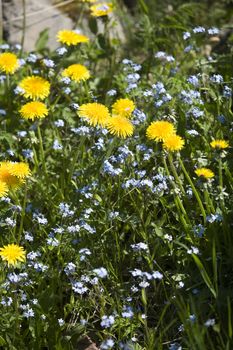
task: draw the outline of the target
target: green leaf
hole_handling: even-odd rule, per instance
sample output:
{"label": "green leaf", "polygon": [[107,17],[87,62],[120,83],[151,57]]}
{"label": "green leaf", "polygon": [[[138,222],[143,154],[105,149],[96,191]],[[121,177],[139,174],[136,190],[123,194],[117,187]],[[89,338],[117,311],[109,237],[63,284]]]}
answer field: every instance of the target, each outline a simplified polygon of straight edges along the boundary
{"label": "green leaf", "polygon": [[98,31],[98,27],[96,18],[92,17],[89,19],[88,25],[89,23],[89,27],[92,33],[96,35]]}
{"label": "green leaf", "polygon": [[6,342],[0,335],[0,346],[7,344],[6,343]]}
{"label": "green leaf", "polygon": [[1,130],[0,141],[6,141],[10,147],[11,149],[13,146],[13,139],[12,134],[2,131]]}
{"label": "green leaf", "polygon": [[193,258],[201,274],[204,281],[215,298],[217,297],[216,292],[209,276],[206,270],[205,270],[204,266],[200,260],[197,256],[193,254]]}
{"label": "green leaf", "polygon": [[142,301],[144,306],[148,305],[147,304],[147,301],[146,292],[144,288],[143,288],[141,292]]}
{"label": "green leaf", "polygon": [[99,46],[104,50],[106,50],[108,46],[105,38],[103,34],[99,34],[97,37]]}
{"label": "green leaf", "polygon": [[149,13],[148,8],[144,0],[139,0],[140,6],[142,10],[145,14],[148,14]]}
{"label": "green leaf", "polygon": [[48,42],[49,37],[48,30],[49,32],[49,28],[47,28],[43,30],[39,35],[39,37],[36,42],[35,47],[37,51],[41,51],[41,50],[45,49],[46,46]]}

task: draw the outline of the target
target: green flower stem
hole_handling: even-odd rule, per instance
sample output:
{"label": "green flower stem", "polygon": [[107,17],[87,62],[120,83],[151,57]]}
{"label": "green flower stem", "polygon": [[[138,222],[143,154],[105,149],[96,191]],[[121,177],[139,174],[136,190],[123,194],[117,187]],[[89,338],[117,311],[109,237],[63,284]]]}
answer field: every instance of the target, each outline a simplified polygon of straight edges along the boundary
{"label": "green flower stem", "polygon": [[20,327],[19,312],[19,308],[18,297],[17,293],[13,293],[13,297],[14,313],[15,320],[14,331],[14,342],[15,344],[20,333]]}
{"label": "green flower stem", "polygon": [[36,151],[34,146],[32,146],[33,153],[33,157],[34,163],[36,167],[37,171],[39,167],[39,162],[37,156]]}
{"label": "green flower stem", "polygon": [[[13,189],[10,189],[9,193],[9,197],[12,198],[15,204],[16,205],[20,206],[20,202],[16,193],[14,192],[17,190]],[[12,239],[14,242],[17,236],[17,232],[16,234],[17,229],[17,225],[15,225],[12,230],[11,233],[12,233],[11,237],[12,235]],[[13,218],[17,223],[17,218],[19,214],[18,215],[17,211],[13,214]]]}
{"label": "green flower stem", "polygon": [[53,112],[51,113],[53,117],[54,115],[54,107],[57,106],[58,103],[61,98],[61,97],[60,93],[54,100],[54,102],[50,104],[50,100],[49,102],[49,106],[50,112]]}
{"label": "green flower stem", "polygon": [[206,213],[200,197],[198,192],[195,187],[186,169],[181,158],[179,157],[178,156],[179,162],[186,178],[190,185],[198,203],[203,217],[204,223],[206,222]]}
{"label": "green flower stem", "polygon": [[226,175],[230,183],[231,188],[233,188],[233,177],[226,163],[222,165],[224,166],[223,167]]}
{"label": "green flower stem", "polygon": [[40,127],[39,123],[37,126],[37,128],[38,136],[40,149],[40,153],[41,157],[43,170],[46,177],[47,177],[47,172],[45,160],[45,156],[44,152],[43,143]]}
{"label": "green flower stem", "polygon": [[208,214],[215,213],[215,210],[212,199],[211,198],[209,192],[207,188],[205,188],[204,191],[204,195],[205,201],[207,206]]}
{"label": "green flower stem", "polygon": [[5,85],[5,91],[6,101],[7,109],[10,110],[11,98],[11,92],[10,79],[9,74],[6,74]]}
{"label": "green flower stem", "polygon": [[85,136],[81,136],[79,145],[78,145],[73,158],[72,160],[71,167],[69,170],[68,182],[69,184],[71,180],[73,175],[78,158],[80,154],[82,154],[83,151],[84,153],[83,146],[85,142],[86,138]]}
{"label": "green flower stem", "polygon": [[[141,298],[144,310],[145,315],[147,315],[148,305],[146,290],[144,287],[141,292]],[[149,342],[150,336],[148,328],[147,320],[146,317],[143,321],[145,332],[146,337],[148,342]]]}
{"label": "green flower stem", "polygon": [[108,159],[112,154],[114,149],[118,142],[118,138],[116,137],[115,136],[111,143],[109,147],[108,148],[106,155],[104,157],[103,161]]}
{"label": "green flower stem", "polygon": [[219,183],[220,199],[220,206],[223,213],[225,212],[225,203],[223,193],[223,167],[221,153],[219,156]]}
{"label": "green flower stem", "polygon": [[169,164],[171,168],[173,174],[177,183],[178,184],[183,195],[185,195],[185,191],[181,181],[174,165],[172,155],[171,153],[168,153],[168,158]]}
{"label": "green flower stem", "polygon": [[21,237],[23,230],[23,226],[25,214],[26,205],[27,201],[27,186],[25,186],[24,196],[22,209],[21,214],[20,224],[18,234],[18,243],[20,243]]}
{"label": "green flower stem", "polygon": [[222,159],[220,154],[219,159],[219,186],[221,191],[223,188],[223,183],[222,168]]}
{"label": "green flower stem", "polygon": [[83,83],[85,98],[87,98],[88,100],[90,88],[88,86],[87,81],[84,81]]}
{"label": "green flower stem", "polygon": [[[181,200],[177,194],[175,193],[177,189],[176,185],[171,179],[170,181],[174,191],[173,195],[174,197],[174,201],[179,212],[179,216],[187,234],[189,235],[189,226],[191,226],[191,224],[190,222],[186,211]],[[164,165],[167,175],[170,176],[170,174],[166,161],[165,157],[164,156],[163,161]]]}

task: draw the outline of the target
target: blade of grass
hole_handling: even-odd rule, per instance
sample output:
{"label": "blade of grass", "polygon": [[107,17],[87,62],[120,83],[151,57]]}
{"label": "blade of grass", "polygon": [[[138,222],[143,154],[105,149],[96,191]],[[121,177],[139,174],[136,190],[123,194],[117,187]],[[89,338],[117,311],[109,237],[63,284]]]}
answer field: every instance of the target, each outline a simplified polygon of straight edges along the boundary
{"label": "blade of grass", "polygon": [[204,266],[200,260],[199,257],[193,254],[193,258],[198,268],[205,283],[214,297],[216,298],[217,296],[217,294],[209,276]]}

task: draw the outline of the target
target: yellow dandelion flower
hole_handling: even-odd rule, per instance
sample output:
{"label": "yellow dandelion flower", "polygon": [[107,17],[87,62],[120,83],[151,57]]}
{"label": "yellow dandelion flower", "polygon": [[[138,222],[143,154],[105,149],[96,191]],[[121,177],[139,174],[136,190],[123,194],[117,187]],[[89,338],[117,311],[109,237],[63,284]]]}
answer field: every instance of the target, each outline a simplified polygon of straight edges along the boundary
{"label": "yellow dandelion flower", "polygon": [[162,141],[167,137],[170,135],[175,133],[175,128],[173,124],[167,121],[155,121],[151,123],[147,129],[146,134],[147,138],[153,140],[158,141]]}
{"label": "yellow dandelion flower", "polygon": [[217,140],[213,140],[210,144],[212,148],[219,149],[225,149],[229,147],[229,142],[228,142],[224,140],[216,139]]}
{"label": "yellow dandelion flower", "polygon": [[91,6],[90,11],[91,9],[91,15],[97,17],[105,16],[109,14],[113,11],[113,4],[111,3],[101,3]]}
{"label": "yellow dandelion flower", "polygon": [[199,168],[195,170],[195,172],[198,177],[202,177],[206,179],[209,179],[214,177],[214,174],[210,169],[206,168],[202,167],[204,168]]}
{"label": "yellow dandelion flower", "polygon": [[90,73],[88,69],[83,65],[79,64],[74,64],[72,65],[71,65],[63,71],[62,75],[65,77],[68,77],[76,82],[85,81],[90,78]]}
{"label": "yellow dandelion flower", "polygon": [[184,147],[184,144],[185,142],[183,138],[176,134],[171,134],[164,139],[163,144],[163,148],[164,148],[168,151],[172,152],[179,151]]}
{"label": "yellow dandelion flower", "polygon": [[28,164],[23,162],[11,162],[11,164],[10,171],[11,175],[15,176],[20,179],[24,179],[32,174],[31,173],[31,172]]}
{"label": "yellow dandelion flower", "polygon": [[93,102],[95,103],[89,103],[81,105],[78,112],[79,116],[84,118],[87,119],[87,120],[89,124],[94,126],[99,125],[103,127],[106,126],[110,116],[108,108],[102,104]]}
{"label": "yellow dandelion flower", "polygon": [[22,186],[23,180],[20,179],[13,175],[12,176],[11,170],[12,166],[12,162],[5,161],[0,163],[0,181],[4,182],[9,188],[16,189],[20,187],[21,184]]}
{"label": "yellow dandelion flower", "polygon": [[7,74],[14,74],[17,69],[18,69],[20,65],[16,55],[12,53],[8,52],[7,52],[0,54],[0,71],[1,71]]}
{"label": "yellow dandelion flower", "polygon": [[19,87],[23,90],[22,94],[27,98],[31,98],[34,100],[39,99],[43,100],[44,99],[49,95],[50,91],[50,84],[48,81],[41,77],[37,76],[31,76],[23,79],[19,85]]}
{"label": "yellow dandelion flower", "polygon": [[7,192],[8,192],[8,188],[6,183],[0,180],[0,198],[6,196]]}
{"label": "yellow dandelion flower", "polygon": [[90,39],[86,36],[80,33],[70,30],[62,30],[57,33],[57,41],[63,44],[66,44],[67,46],[76,45],[80,43],[87,43],[89,40]]}
{"label": "yellow dandelion flower", "polygon": [[107,127],[111,134],[117,135],[118,136],[122,138],[125,138],[129,136],[132,136],[134,128],[133,124],[130,121],[130,120],[125,117],[121,116],[114,116],[109,119],[107,126]]}
{"label": "yellow dandelion flower", "polygon": [[24,262],[26,259],[26,253],[23,247],[19,246],[15,244],[9,244],[1,248],[0,249],[0,255],[2,259],[8,263],[8,266],[13,265],[11,266],[15,266],[18,262]]}
{"label": "yellow dandelion flower", "polygon": [[0,163],[0,181],[4,182],[9,188],[16,189],[20,187],[25,181],[25,178],[30,175],[30,172],[28,164],[21,162],[12,162],[6,161]]}
{"label": "yellow dandelion flower", "polygon": [[127,99],[118,99],[112,106],[112,114],[115,115],[126,117],[130,117],[135,108],[135,105],[133,101],[129,99],[125,98]]}
{"label": "yellow dandelion flower", "polygon": [[30,102],[22,106],[20,110],[19,111],[21,115],[24,119],[29,119],[34,120],[35,118],[39,118],[41,119],[48,115],[48,110],[45,104],[41,102],[37,101],[32,101],[34,102]]}

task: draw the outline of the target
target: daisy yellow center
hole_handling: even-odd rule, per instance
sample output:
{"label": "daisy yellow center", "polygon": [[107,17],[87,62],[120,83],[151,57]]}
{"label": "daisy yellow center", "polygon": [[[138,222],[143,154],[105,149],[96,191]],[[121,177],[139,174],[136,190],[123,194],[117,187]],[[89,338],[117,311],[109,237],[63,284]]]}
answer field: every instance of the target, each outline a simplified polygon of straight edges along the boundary
{"label": "daisy yellow center", "polygon": [[7,74],[14,74],[14,72],[20,67],[19,62],[16,55],[15,54],[6,52],[7,53],[4,53],[0,54],[0,71],[2,71],[6,73]]}
{"label": "daisy yellow center", "polygon": [[90,73],[88,69],[84,66],[80,64],[74,64],[72,65],[71,65],[63,71],[62,75],[71,79],[77,82],[82,81],[89,79],[90,75]]}
{"label": "daisy yellow center", "polygon": [[88,37],[84,35],[71,30],[62,30],[57,33],[57,41],[67,45],[68,46],[72,45],[76,45],[80,43],[85,43],[89,41],[89,39]]}
{"label": "daisy yellow center", "polygon": [[23,247],[21,247],[15,244],[10,244],[6,246],[5,246],[2,248],[0,248],[0,255],[2,259],[8,263],[8,267],[10,265],[14,266],[18,263],[16,262],[21,262],[25,261],[26,257],[26,254]]}
{"label": "daisy yellow center", "polygon": [[112,113],[113,115],[117,115],[125,117],[130,117],[135,108],[135,105],[133,101],[129,99],[119,99],[113,104],[112,109]]}
{"label": "daisy yellow center", "polygon": [[103,127],[107,125],[108,120],[110,117],[109,111],[107,107],[99,103],[87,103],[89,104],[84,104],[79,107],[79,111],[78,112],[79,116],[84,118],[87,119],[87,120],[90,125],[95,125],[93,126],[99,125]]}
{"label": "daisy yellow center", "polygon": [[48,81],[41,77],[37,76],[30,76],[32,77],[27,77],[23,79],[19,85],[22,90],[23,88],[23,95],[27,98],[31,98],[34,100],[39,99],[43,100],[44,99],[49,95],[50,91],[50,84]]}
{"label": "daisy yellow center", "polygon": [[210,144],[212,148],[223,149],[225,149],[229,147],[229,143],[228,142],[224,140],[216,139],[217,140],[213,140]]}
{"label": "daisy yellow center", "polygon": [[163,142],[163,146],[166,150],[171,152],[180,151],[184,146],[184,140],[180,136],[175,134],[171,134],[165,138]]}
{"label": "daisy yellow center", "polygon": [[199,177],[203,177],[207,179],[209,179],[214,177],[214,174],[210,169],[206,168],[199,168],[195,170],[196,175]]}
{"label": "daisy yellow center", "polygon": [[117,135],[118,136],[122,138],[125,138],[129,136],[132,136],[134,128],[133,124],[130,121],[130,120],[125,117],[121,116],[114,116],[109,119],[109,121],[107,127],[111,134]]}
{"label": "daisy yellow center", "polygon": [[173,124],[167,121],[154,121],[156,122],[152,122],[147,129],[146,134],[147,138],[153,140],[158,141],[162,141],[170,135],[175,133],[175,128]]}
{"label": "daisy yellow center", "polygon": [[33,120],[36,118],[43,118],[48,115],[48,110],[45,104],[41,102],[37,101],[32,101],[34,102],[30,102],[21,107],[20,111],[19,111],[21,115],[24,119],[29,119]]}

